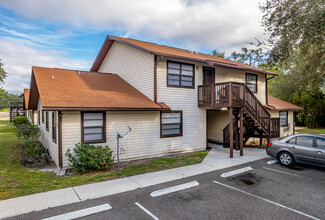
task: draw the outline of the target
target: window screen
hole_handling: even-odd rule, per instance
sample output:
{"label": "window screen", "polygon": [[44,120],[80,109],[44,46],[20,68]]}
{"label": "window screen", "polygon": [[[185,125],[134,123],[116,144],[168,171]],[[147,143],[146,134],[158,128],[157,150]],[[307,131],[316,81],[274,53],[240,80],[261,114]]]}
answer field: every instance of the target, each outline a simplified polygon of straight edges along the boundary
{"label": "window screen", "polygon": [[288,112],[286,111],[281,111],[279,112],[280,120],[280,126],[287,126],[288,124]]}
{"label": "window screen", "polygon": [[40,111],[39,109],[37,113],[38,119],[38,125],[40,125]]}
{"label": "window screen", "polygon": [[84,112],[83,115],[83,141],[84,143],[97,142],[104,142],[105,140],[105,119],[104,114],[103,112],[99,112],[93,113]]}
{"label": "window screen", "polygon": [[52,112],[52,138],[53,142],[57,143],[56,142],[57,138],[56,139],[56,135],[57,137],[56,132],[57,134],[56,129],[56,112]]}
{"label": "window screen", "polygon": [[50,112],[46,111],[46,130],[49,131],[49,113]]}
{"label": "window screen", "polygon": [[185,87],[194,87],[194,65],[181,63],[173,62],[168,61],[168,81],[167,79],[168,86]]}
{"label": "window screen", "polygon": [[161,115],[161,135],[162,137],[175,136],[181,136],[182,134],[182,112],[162,112]]}
{"label": "window screen", "polygon": [[258,92],[257,91],[257,75],[255,74],[251,74],[247,73],[246,76],[246,84],[249,89],[254,93]]}

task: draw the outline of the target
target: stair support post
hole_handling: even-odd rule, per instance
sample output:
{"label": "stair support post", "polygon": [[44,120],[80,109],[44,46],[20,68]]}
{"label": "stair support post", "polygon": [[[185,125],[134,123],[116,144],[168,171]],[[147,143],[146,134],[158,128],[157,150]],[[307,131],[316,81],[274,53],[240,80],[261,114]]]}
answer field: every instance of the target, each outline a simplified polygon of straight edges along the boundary
{"label": "stair support post", "polygon": [[243,156],[243,143],[244,145],[243,140],[243,108],[241,108],[240,111],[240,156]]}
{"label": "stair support post", "polygon": [[229,124],[230,122],[229,127],[229,143],[230,141],[229,145],[230,143],[229,149],[230,147],[230,158],[233,158],[233,137],[234,139],[233,134],[233,107],[230,107],[229,110]]}
{"label": "stair support post", "polygon": [[235,123],[236,127],[235,126],[236,138],[236,150],[239,150],[239,134],[238,123],[239,121],[237,116],[236,115],[236,119]]}

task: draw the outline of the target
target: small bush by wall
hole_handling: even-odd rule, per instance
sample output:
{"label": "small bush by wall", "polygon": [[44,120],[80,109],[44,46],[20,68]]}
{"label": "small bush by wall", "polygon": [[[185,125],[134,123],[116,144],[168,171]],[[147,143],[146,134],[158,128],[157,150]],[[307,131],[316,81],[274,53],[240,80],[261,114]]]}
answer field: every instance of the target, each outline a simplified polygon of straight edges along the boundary
{"label": "small bush by wall", "polygon": [[25,165],[34,166],[43,166],[52,163],[49,153],[43,146],[42,144],[37,137],[33,136],[28,137],[24,135],[24,137],[20,139],[20,143],[23,148],[24,156],[23,162]]}
{"label": "small bush by wall", "polygon": [[40,131],[38,127],[29,123],[27,124],[19,124],[17,127],[17,135],[18,137],[27,136],[27,137],[32,136],[38,136]]}
{"label": "small bush by wall", "polygon": [[[43,146],[39,139],[40,137],[40,131],[38,127],[31,124],[30,124],[27,119],[27,124],[25,118],[20,116],[14,119],[14,122],[17,127],[17,135],[19,138],[19,142],[22,147],[24,155],[23,156],[22,161],[25,165],[32,166],[43,166],[52,163],[52,161],[48,152]],[[15,122],[16,119],[16,124]]]}
{"label": "small bush by wall", "polygon": [[69,148],[65,155],[68,157],[70,164],[76,171],[83,173],[96,170],[105,170],[110,169],[111,166],[113,162],[112,154],[112,150],[107,146],[104,147],[100,145],[81,144],[79,142],[74,149],[72,153]]}
{"label": "small bush by wall", "polygon": [[23,116],[18,116],[14,118],[13,122],[16,127],[21,124],[30,124],[29,119],[28,121],[27,117]]}

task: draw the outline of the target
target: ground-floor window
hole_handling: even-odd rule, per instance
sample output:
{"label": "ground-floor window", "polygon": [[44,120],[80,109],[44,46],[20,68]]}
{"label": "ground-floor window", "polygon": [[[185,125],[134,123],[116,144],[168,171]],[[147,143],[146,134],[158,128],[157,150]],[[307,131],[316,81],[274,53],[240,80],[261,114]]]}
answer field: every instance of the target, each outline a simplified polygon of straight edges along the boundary
{"label": "ground-floor window", "polygon": [[40,125],[40,111],[39,109],[37,113],[38,119],[38,125]]}
{"label": "ground-floor window", "polygon": [[49,131],[49,113],[50,112],[46,111],[46,130]]}
{"label": "ground-floor window", "polygon": [[106,113],[104,112],[82,112],[81,114],[82,138],[82,142],[85,143],[102,143],[106,142],[106,133],[105,135],[106,129]]}
{"label": "ground-floor window", "polygon": [[281,111],[279,112],[280,122],[280,126],[288,126],[288,111]]}
{"label": "ground-floor window", "polygon": [[182,111],[173,111],[169,112],[161,112],[161,137],[167,137],[182,136],[183,123],[182,120]]}
{"label": "ground-floor window", "polygon": [[55,144],[56,142],[56,138],[57,140],[56,135],[56,112],[52,112],[52,139]]}

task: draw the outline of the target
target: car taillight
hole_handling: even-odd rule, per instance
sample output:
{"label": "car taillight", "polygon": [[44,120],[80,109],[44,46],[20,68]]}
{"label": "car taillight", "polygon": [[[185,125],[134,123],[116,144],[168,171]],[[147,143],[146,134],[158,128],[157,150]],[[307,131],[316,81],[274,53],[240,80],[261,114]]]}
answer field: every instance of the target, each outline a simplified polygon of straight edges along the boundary
{"label": "car taillight", "polygon": [[267,147],[270,147],[274,144],[270,142],[271,143],[266,144],[269,146]]}

